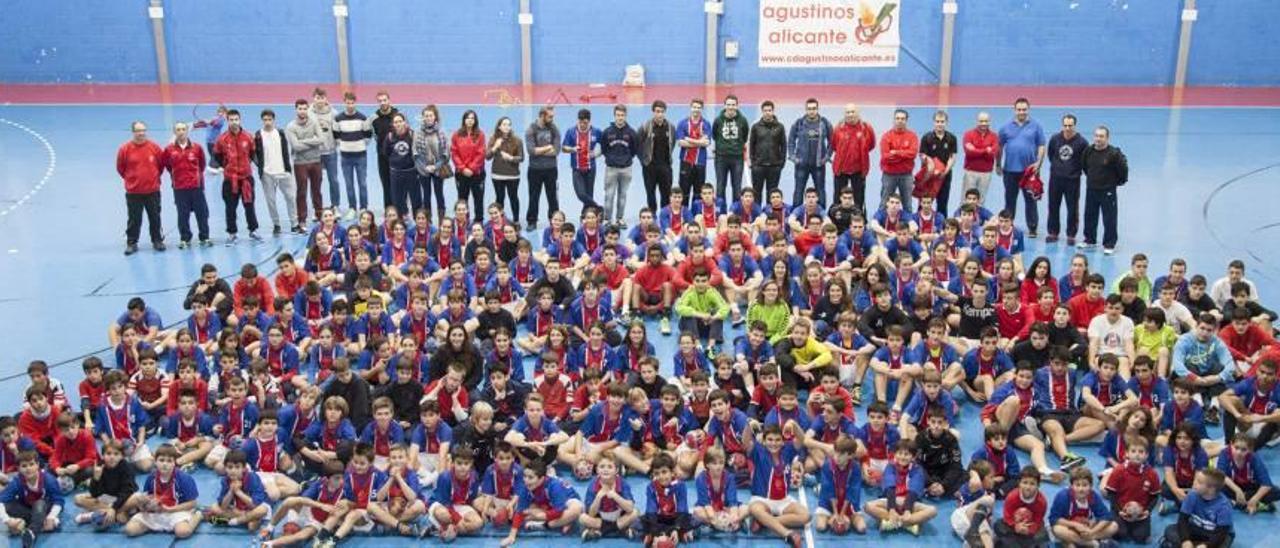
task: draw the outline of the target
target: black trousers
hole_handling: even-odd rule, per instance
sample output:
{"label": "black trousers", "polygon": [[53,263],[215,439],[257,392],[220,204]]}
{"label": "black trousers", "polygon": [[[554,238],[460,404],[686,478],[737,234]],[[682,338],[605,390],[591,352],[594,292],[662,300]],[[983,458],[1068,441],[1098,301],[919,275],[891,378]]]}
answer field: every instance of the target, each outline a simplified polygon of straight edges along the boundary
{"label": "black trousers", "polygon": [[[545,189],[548,206],[546,217],[549,222],[552,212],[560,210],[557,195],[557,185],[558,171],[557,167],[545,168],[536,168],[530,167],[527,171],[529,183],[528,191],[529,203],[526,215],[526,222],[530,227],[537,223],[539,204],[542,193]],[[513,211],[512,215],[513,219],[518,212]]]}
{"label": "black trousers", "polygon": [[[1262,428],[1258,436],[1254,441],[1254,446],[1258,448],[1265,447],[1266,443],[1275,438],[1280,431],[1280,425],[1273,423],[1267,423]],[[1238,422],[1234,415],[1224,410],[1221,414],[1224,433],[1224,438],[1228,443],[1233,439],[1238,427]]]}
{"label": "black trousers", "polygon": [[484,203],[484,189],[485,171],[474,172],[471,176],[466,176],[459,172],[455,172],[455,177],[457,192],[457,201],[464,202],[470,197],[472,201],[472,215],[479,219],[485,210]]}
{"label": "black trousers", "polygon": [[[764,204],[768,203],[768,195],[778,188],[782,166],[764,166],[752,165],[751,170],[752,186],[756,196],[756,204]],[[744,225],[746,221],[744,218]]]}
{"label": "black trousers", "polygon": [[207,240],[209,236],[209,211],[203,188],[194,189],[174,189],[175,202],[178,212],[178,224],[181,242],[189,242],[192,238],[192,233],[190,229],[190,217],[193,213],[196,218],[199,240]]}
{"label": "black trousers", "polygon": [[[491,177],[495,195],[496,201],[502,207],[504,212],[510,212],[506,215],[513,220],[518,219],[518,214],[520,210],[517,189],[519,185],[520,181],[518,177],[513,179],[499,179]],[[510,205],[509,210],[505,204],[509,199]]]}
{"label": "black trousers", "polygon": [[833,203],[838,203],[840,195],[844,188],[853,188],[855,204],[859,210],[865,211],[866,175],[861,173],[854,173],[852,174],[834,174],[834,186]]}
{"label": "black trousers", "polygon": [[232,192],[232,183],[225,178],[222,187],[222,198],[224,202],[224,206],[226,230],[228,234],[234,235],[238,232],[237,221],[237,209],[242,202],[245,212],[246,224],[250,232],[256,231],[259,227],[253,200],[245,204],[240,194]]}
{"label": "black trousers", "polygon": [[391,181],[389,159],[386,154],[379,152],[377,156],[378,173],[382,190],[383,202],[383,209],[393,204],[393,196],[391,190]]}
{"label": "black trousers", "polygon": [[[5,503],[5,510],[9,517],[13,519],[17,519],[25,523],[32,529],[38,532],[43,530],[43,523],[45,519],[47,510],[47,503],[43,500],[37,501],[36,505],[28,505],[25,501],[17,500]],[[23,481],[19,476],[10,481]]]}
{"label": "black trousers", "polygon": [[643,166],[642,171],[647,199],[647,206],[656,215],[660,208],[669,204],[670,195],[672,184],[672,168],[669,162],[665,163],[652,162],[648,165]]}
{"label": "black trousers", "polygon": [[943,177],[942,183],[935,199],[935,208],[945,219],[948,215],[949,207],[949,197],[951,190],[953,171],[948,171]]}
{"label": "black trousers", "polygon": [[147,219],[150,238],[153,243],[162,241],[163,235],[161,220],[161,193],[157,191],[152,193],[141,194],[137,193],[126,193],[127,217],[126,236],[127,244],[136,245],[140,234],[143,211],[145,211]]}
{"label": "black trousers", "polygon": [[1047,230],[1048,235],[1057,236],[1061,227],[1060,214],[1061,207],[1065,201],[1066,211],[1066,226],[1065,235],[1070,238],[1074,238],[1078,232],[1079,218],[1079,205],[1081,178],[1079,176],[1073,177],[1054,177],[1050,178],[1048,188],[1048,207]]}
{"label": "black trousers", "polygon": [[[1187,538],[1182,537],[1177,523],[1173,523],[1165,528],[1163,541],[1161,545],[1174,548],[1181,548],[1183,541],[1190,541],[1194,544],[1208,543],[1213,537],[1206,532],[1199,530],[1193,526],[1191,528],[1191,535]],[[1220,546],[1215,546],[1212,548],[1228,548],[1233,544],[1235,536],[1233,533],[1228,533],[1225,538],[1225,542]]]}
{"label": "black trousers", "polygon": [[1020,548],[1045,547],[1049,546],[1049,539],[1047,527],[1042,527],[1034,536],[1030,536],[1018,534],[1002,519],[998,517],[993,519],[993,529],[996,534],[996,548]]}
{"label": "black trousers", "polygon": [[1104,230],[1102,243],[1104,248],[1114,248],[1118,239],[1117,228],[1118,210],[1117,189],[1098,189],[1088,188],[1085,193],[1084,230],[1084,238],[1087,243],[1097,243],[1097,228],[1099,213],[1101,213]]}
{"label": "black trousers", "polygon": [[681,161],[679,179],[679,185],[683,194],[685,207],[691,207],[696,193],[700,192],[702,185],[706,183],[706,165],[690,165]]}
{"label": "black trousers", "polygon": [[1147,519],[1136,521],[1129,521],[1118,518],[1114,520],[1118,527],[1118,531],[1112,538],[1119,542],[1129,541],[1134,543],[1145,544],[1149,539],[1151,535],[1151,520],[1149,516]]}

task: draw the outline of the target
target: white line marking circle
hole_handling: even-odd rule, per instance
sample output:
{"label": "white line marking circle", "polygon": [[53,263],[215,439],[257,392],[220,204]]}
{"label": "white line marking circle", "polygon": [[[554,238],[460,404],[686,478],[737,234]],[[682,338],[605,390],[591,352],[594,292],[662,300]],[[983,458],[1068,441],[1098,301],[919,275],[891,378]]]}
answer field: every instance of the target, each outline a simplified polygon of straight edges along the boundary
{"label": "white line marking circle", "polygon": [[[21,123],[12,121],[4,118],[0,118],[0,123],[14,127],[28,134],[40,142],[46,150],[48,155],[48,165],[44,174],[34,187],[33,187],[23,196],[4,210],[0,210],[0,218],[3,218],[27,202],[44,187],[50,179],[56,168],[57,157],[55,149],[43,135]],[[10,250],[11,254],[17,250]]]}

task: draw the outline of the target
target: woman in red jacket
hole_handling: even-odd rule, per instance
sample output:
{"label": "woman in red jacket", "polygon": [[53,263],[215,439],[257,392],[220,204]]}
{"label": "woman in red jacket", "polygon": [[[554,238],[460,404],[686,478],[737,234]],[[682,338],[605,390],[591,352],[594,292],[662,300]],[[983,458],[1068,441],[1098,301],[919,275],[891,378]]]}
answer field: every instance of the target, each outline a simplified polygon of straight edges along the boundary
{"label": "woman in red jacket", "polygon": [[461,126],[453,135],[451,141],[451,151],[456,179],[457,199],[461,202],[466,200],[469,194],[472,198],[474,206],[473,211],[484,211],[485,149],[485,135],[479,126],[477,113],[473,110],[467,110],[463,116]]}

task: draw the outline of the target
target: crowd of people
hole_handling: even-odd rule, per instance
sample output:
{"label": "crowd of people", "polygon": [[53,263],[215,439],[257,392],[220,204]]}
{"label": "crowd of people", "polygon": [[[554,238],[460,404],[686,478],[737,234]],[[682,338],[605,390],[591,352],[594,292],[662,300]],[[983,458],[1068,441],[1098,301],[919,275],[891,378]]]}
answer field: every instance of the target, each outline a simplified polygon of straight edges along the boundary
{"label": "crowd of people", "polygon": [[[641,539],[648,545],[671,546],[710,532],[759,531],[800,547],[805,526],[833,534],[902,530],[915,534],[938,514],[935,500],[959,500],[949,525],[967,546],[1098,546],[1150,540],[1152,514],[1180,514],[1158,537],[1169,547],[1229,545],[1236,513],[1273,512],[1277,493],[1258,453],[1275,441],[1280,418],[1273,319],[1239,260],[1212,284],[1177,258],[1153,281],[1146,254],[1133,253],[1128,273],[1107,281],[1078,253],[1058,271],[1047,257],[1024,258],[1025,238],[1036,238],[1041,166],[1049,160],[1047,242],[1076,243],[1079,188],[1086,186],[1083,250],[1095,246],[1097,210],[1104,216],[1104,252],[1116,248],[1116,191],[1128,178],[1126,161],[1101,125],[1088,143],[1069,114],[1048,140],[1020,98],[1009,123],[993,132],[987,112],[958,142],[939,111],[932,132],[918,139],[901,110],[881,139],[851,104],[833,127],[812,99],[788,132],[764,102],[761,120],[749,125],[731,95],[714,121],[703,120],[700,100],[679,123],[667,122],[662,101],[652,104],[653,117],[633,132],[622,105],[604,130],[593,128],[588,110],[561,136],[547,107],[521,139],[504,117],[487,141],[473,110],[448,138],[432,105],[413,130],[383,92],[373,121],[356,111],[354,94],[336,115],[318,90],[283,130],[265,110],[262,129],[250,136],[233,108],[209,148],[221,170],[231,242],[241,204],[255,238],[253,164],[275,226],[308,235],[304,255],[280,254],[274,278],[246,263],[232,282],[207,264],[182,303],[191,316],[170,327],[139,297],[107,328],[114,359],[86,358],[76,401],[36,360],[18,419],[0,418],[4,524],[28,541],[57,528],[64,495],[75,494],[76,523],[187,538],[201,521],[246,529],[266,545],[331,544],[375,530],[451,540],[490,527],[506,532],[504,547],[529,528]],[[205,153],[179,124],[167,149],[146,141],[145,126],[138,122],[118,161],[130,204],[128,254],[136,251],[141,211],[148,211],[157,250],[160,175],[171,172],[184,247],[192,242],[186,213],[196,212],[200,244],[210,243],[202,187]],[[370,137],[375,138],[386,203],[380,220],[368,208],[363,171]],[[566,154],[583,210],[572,223],[556,202],[557,157]],[[215,470],[222,484],[214,505],[197,509],[193,468]],[[649,203],[631,218],[625,197],[634,161],[641,162]],[[865,202],[866,175],[877,146],[884,179],[878,207]],[[982,422],[980,449],[966,459],[960,452],[960,421]],[[990,179],[1000,173],[1006,208],[995,214],[984,207]],[[516,191],[526,153],[530,203],[522,231]],[[797,168],[791,202],[777,186],[783,164]],[[594,202],[596,157],[604,156],[605,203]],[[962,164],[962,203],[949,207],[951,174]],[[1107,468],[1092,470],[1078,450],[1096,444]],[[446,212],[440,189],[454,177],[460,199]],[[676,337],[673,356],[655,355],[653,337]],[[348,209],[338,207],[337,164],[347,175]],[[498,201],[483,205],[487,161]],[[625,476],[646,475],[645,493],[633,493]],[[537,227],[541,192],[549,200],[546,227]],[[332,203],[323,206],[320,181],[328,170]],[[1019,193],[1024,197],[1025,231],[1014,224]],[[1048,501],[1041,481],[1069,484]],[[833,203],[826,204],[826,164],[834,172]],[[283,220],[273,204],[276,189],[287,195]],[[1205,425],[1222,423],[1224,438],[1208,439]],[[817,485],[812,508],[796,494]]]}

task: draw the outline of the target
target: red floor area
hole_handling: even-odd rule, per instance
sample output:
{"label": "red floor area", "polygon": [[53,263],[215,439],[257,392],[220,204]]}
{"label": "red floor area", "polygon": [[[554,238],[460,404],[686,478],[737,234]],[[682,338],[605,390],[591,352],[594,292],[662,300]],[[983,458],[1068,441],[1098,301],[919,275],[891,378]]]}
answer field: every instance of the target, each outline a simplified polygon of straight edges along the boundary
{"label": "red floor area", "polygon": [[[793,105],[813,96],[825,103],[840,103],[852,100],[865,105],[939,105],[972,106],[1003,105],[1022,95],[1041,106],[1112,106],[1117,107],[1222,106],[1263,107],[1280,106],[1280,88],[1192,87],[1179,92],[1169,87],[968,86],[943,89],[933,86],[771,85],[655,85],[644,88],[624,88],[618,85],[595,87],[583,84],[539,84],[526,88],[516,84],[429,85],[396,84],[392,85],[358,84],[354,88],[364,101],[371,100],[375,91],[386,88],[398,103],[484,104],[611,103],[646,104],[657,98],[679,103],[696,96],[716,101],[733,92],[745,103],[756,103],[766,99]],[[33,104],[67,104],[71,103],[116,104],[286,103],[308,94],[314,83],[290,84],[178,84],[165,88],[157,85],[127,84],[57,85],[16,84],[0,86],[0,103]],[[340,86],[332,82],[323,86],[336,93]]]}

